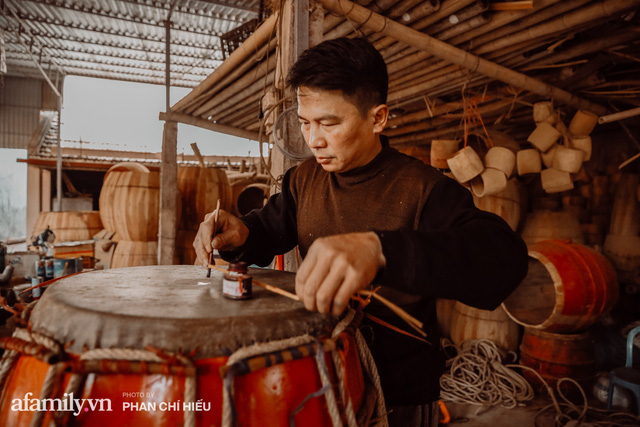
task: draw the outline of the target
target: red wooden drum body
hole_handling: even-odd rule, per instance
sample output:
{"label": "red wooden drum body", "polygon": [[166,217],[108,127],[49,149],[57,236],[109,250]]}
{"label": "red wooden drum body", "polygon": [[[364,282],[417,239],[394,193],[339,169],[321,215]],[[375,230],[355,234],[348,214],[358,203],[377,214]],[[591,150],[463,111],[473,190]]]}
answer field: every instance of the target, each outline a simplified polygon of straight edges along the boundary
{"label": "red wooden drum body", "polygon": [[[99,271],[81,274],[61,280],[46,291],[31,313],[28,329],[40,336],[50,337],[64,347],[59,363],[50,365],[41,357],[19,353],[5,381],[0,400],[0,426],[29,426],[36,412],[16,406],[19,398],[24,408],[25,399],[62,398],[69,392],[68,383],[81,378],[73,398],[85,403],[82,410],[57,412],[65,425],[175,426],[185,424],[185,410],[195,413],[195,426],[221,425],[224,390],[232,390],[232,404],[237,414],[237,425],[268,426],[288,425],[292,416],[296,425],[313,426],[332,425],[325,394],[312,395],[324,387],[318,369],[324,368],[330,382],[340,408],[348,400],[356,413],[362,405],[365,388],[355,336],[348,328],[334,341],[328,340],[338,319],[333,316],[307,312],[302,304],[254,286],[252,300],[231,300],[221,296],[222,273],[214,270],[209,280],[203,268],[196,266],[152,266]],[[252,358],[242,358],[232,367],[241,369],[223,378],[221,371],[232,353],[253,345],[277,343],[311,335],[311,343],[265,351]],[[256,279],[292,291],[294,286],[294,274],[269,270],[249,269]],[[87,355],[116,349],[138,351],[146,349],[161,355],[162,363],[140,362],[138,358],[110,353],[101,360],[89,361]],[[51,365],[60,367],[59,379],[47,396],[41,396],[46,375],[51,375]],[[251,361],[263,363],[266,367],[242,371]],[[317,357],[312,354],[319,341],[328,348]],[[54,411],[43,414],[44,426],[56,416]],[[187,404],[185,400],[194,384],[196,392]],[[233,380],[233,388],[225,388],[225,378]],[[196,378],[189,384],[186,377]],[[335,342],[333,354],[329,345]],[[347,397],[341,398],[341,388]]]}
{"label": "red wooden drum body", "polygon": [[612,265],[603,255],[588,247],[565,240],[546,240],[529,245],[528,253],[530,258],[528,274],[517,289],[504,301],[503,306],[508,315],[516,322],[524,326],[552,332],[568,332],[579,331],[589,326],[611,310],[618,298],[619,288],[616,273]]}

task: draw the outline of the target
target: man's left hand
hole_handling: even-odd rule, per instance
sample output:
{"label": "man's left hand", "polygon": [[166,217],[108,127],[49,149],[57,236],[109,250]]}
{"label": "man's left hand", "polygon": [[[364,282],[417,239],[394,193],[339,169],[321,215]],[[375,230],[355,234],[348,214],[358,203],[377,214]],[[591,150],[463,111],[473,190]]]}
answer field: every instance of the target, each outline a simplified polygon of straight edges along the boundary
{"label": "man's left hand", "polygon": [[366,288],[376,276],[378,269],[385,266],[385,258],[382,252],[382,245],[377,235],[373,232],[361,232],[336,235],[317,239],[311,246],[296,276],[296,293],[302,300],[308,310],[324,313],[332,312],[336,315],[340,315],[346,307],[350,299],[358,290]]}

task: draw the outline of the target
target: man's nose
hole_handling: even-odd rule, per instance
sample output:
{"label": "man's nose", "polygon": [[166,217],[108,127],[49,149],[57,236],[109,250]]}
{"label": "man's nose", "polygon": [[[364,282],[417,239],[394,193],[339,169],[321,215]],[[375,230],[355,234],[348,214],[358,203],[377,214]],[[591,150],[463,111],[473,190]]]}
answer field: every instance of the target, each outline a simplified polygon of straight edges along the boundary
{"label": "man's nose", "polygon": [[308,138],[307,142],[310,148],[315,149],[322,148],[326,146],[325,140],[320,126],[315,125],[311,125],[309,131]]}

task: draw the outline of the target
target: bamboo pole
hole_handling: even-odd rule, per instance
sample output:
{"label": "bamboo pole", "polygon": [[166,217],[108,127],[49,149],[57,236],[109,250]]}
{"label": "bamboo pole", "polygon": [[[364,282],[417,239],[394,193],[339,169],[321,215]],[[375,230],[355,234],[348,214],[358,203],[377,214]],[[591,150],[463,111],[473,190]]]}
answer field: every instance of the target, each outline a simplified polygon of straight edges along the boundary
{"label": "bamboo pole", "polygon": [[[432,53],[442,59],[512,85],[571,106],[577,109],[589,110],[600,116],[607,111],[604,107],[575,96],[570,93],[525,75],[461,50],[455,47],[397,23],[353,3],[348,0],[319,0],[326,8],[338,13],[348,10],[348,18],[368,27],[409,44],[421,50]],[[628,0],[635,3],[640,4],[640,0]]]}
{"label": "bamboo pole", "polygon": [[[593,0],[573,0],[571,1],[563,1],[555,4],[551,4],[543,8],[536,1],[536,12],[523,17],[517,20],[510,25],[504,24],[499,27],[494,28],[490,31],[476,37],[472,37],[473,41],[460,47],[464,49],[474,46],[478,47],[497,39],[504,37],[512,33],[563,15],[570,11],[582,6]],[[461,37],[458,39],[454,39],[453,42],[459,44],[470,39],[465,40]],[[498,13],[495,19],[499,19],[502,13]]]}
{"label": "bamboo pole", "polygon": [[[258,134],[254,132],[249,132],[242,129],[233,128],[233,127],[213,122],[184,114],[171,112],[170,113],[160,112],[159,119],[169,122],[175,122],[182,123],[206,129],[213,131],[248,139],[255,141],[258,141]],[[263,142],[268,142],[267,138],[263,136]]]}
{"label": "bamboo pole", "polygon": [[276,55],[271,55],[267,60],[262,62],[252,71],[246,74],[232,83],[202,104],[187,109],[186,113],[195,115],[197,116],[226,100],[233,97],[237,97],[239,90],[250,87],[258,83],[263,83],[263,79],[267,74],[275,69],[276,63]]}
{"label": "bamboo pole", "polygon": [[[471,42],[461,46],[462,42],[468,40],[468,37],[460,38],[475,32],[475,30],[471,30],[459,36],[453,37],[446,40],[439,35],[436,37],[442,41],[447,41],[451,44],[458,46],[464,50],[468,50],[474,52],[472,48],[477,47],[495,38],[494,34],[503,29],[508,27],[506,34],[515,31],[516,24],[502,27],[505,17],[516,18],[523,15],[520,13],[503,12],[498,14],[493,14],[492,20],[486,24],[477,28],[484,29],[493,29],[488,35],[490,40],[479,40],[475,39]],[[579,5],[592,0],[577,0],[574,2],[564,2],[560,4],[554,5],[542,10],[538,13],[522,20],[517,23],[517,28],[526,28],[526,26],[531,25],[555,16],[573,8],[574,4]],[[419,64],[434,57],[428,54],[424,54],[413,58],[408,58],[401,63],[395,64],[389,64],[390,70],[390,74],[397,70],[399,71],[406,70],[413,66],[419,67]],[[536,8],[539,9],[558,0],[544,0],[536,3]],[[410,48],[405,48],[405,52],[413,52]],[[502,28],[497,28],[499,23]],[[400,42],[395,45],[402,45]]]}
{"label": "bamboo pole", "polygon": [[[410,28],[412,28],[419,31],[441,20],[446,18],[472,3],[478,0],[444,0],[441,4],[439,9],[432,14],[415,22],[410,24]],[[374,42],[374,45],[379,51],[387,47],[396,42],[393,38],[387,37]]]}
{"label": "bamboo pole", "polygon": [[277,39],[273,38],[270,42],[262,47],[250,58],[242,62],[242,64],[235,68],[218,82],[214,84],[211,88],[201,94],[184,105],[179,112],[183,112],[188,113],[194,110],[194,105],[198,106],[210,99],[217,93],[243,76],[253,67],[258,66],[264,62],[266,57],[271,55],[275,55],[275,49],[277,45]]}
{"label": "bamboo pole", "polygon": [[484,44],[473,52],[479,55],[498,49],[511,44],[553,33],[563,29],[568,31],[577,26],[589,22],[594,21],[600,18],[607,18],[615,16],[640,6],[640,0],[603,0],[595,4],[589,5],[570,13],[566,13],[555,19],[541,23],[535,26],[527,28],[508,37],[499,38],[489,43]]}
{"label": "bamboo pole", "polygon": [[267,43],[268,40],[272,38],[278,16],[277,11],[270,16],[256,29],[254,33],[245,40],[216,70],[184,97],[173,106],[172,110],[179,111],[190,101],[206,91],[254,53],[261,46]]}
{"label": "bamboo pole", "polygon": [[[355,25],[347,19],[347,20],[343,22],[331,30],[325,33],[325,39],[328,40],[346,36],[354,32],[359,31],[363,32],[365,36],[369,34],[362,30],[364,30]],[[367,8],[378,13],[383,13],[394,4],[398,0],[376,0]],[[318,3],[322,3],[321,1]]]}
{"label": "bamboo pole", "polygon": [[194,116],[209,117],[233,107],[237,103],[239,99],[243,99],[248,96],[264,90],[264,88],[269,87],[274,82],[275,74],[275,70],[268,73],[264,78],[255,82],[242,90],[238,91],[239,87],[233,90],[228,92],[229,96],[224,100],[217,98],[214,103],[210,102],[198,108],[193,114]]}

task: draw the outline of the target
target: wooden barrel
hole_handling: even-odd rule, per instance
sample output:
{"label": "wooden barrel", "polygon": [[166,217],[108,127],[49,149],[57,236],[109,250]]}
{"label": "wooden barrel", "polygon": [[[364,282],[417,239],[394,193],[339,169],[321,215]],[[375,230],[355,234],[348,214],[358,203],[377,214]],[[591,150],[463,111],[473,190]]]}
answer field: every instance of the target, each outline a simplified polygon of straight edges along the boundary
{"label": "wooden barrel", "polygon": [[133,162],[122,162],[114,165],[108,170],[103,179],[103,183],[99,198],[99,208],[100,216],[104,229],[111,231],[117,231],[115,218],[114,205],[115,190],[119,185],[120,180],[123,178],[125,172],[136,171],[142,173],[148,173],[149,169],[145,166],[139,163]]}
{"label": "wooden barrel", "polygon": [[242,215],[238,209],[238,200],[241,194],[245,188],[251,185],[256,184],[267,184],[267,176],[253,176],[248,178],[232,179],[230,182],[231,190],[232,194],[231,211],[234,215],[238,216]]}
{"label": "wooden barrel", "polygon": [[112,207],[115,230],[123,240],[138,241],[157,241],[159,226],[160,172],[121,171],[113,191]]}
{"label": "wooden barrel", "polygon": [[503,306],[507,314],[516,322],[524,326],[554,332],[567,332],[578,331],[594,323],[602,316],[610,311],[618,298],[619,288],[616,272],[610,262],[601,254],[585,246],[560,240],[548,240],[529,245],[529,269],[526,277],[511,295],[504,301]]}
{"label": "wooden barrel", "polygon": [[32,234],[32,240],[44,231],[45,231],[48,225],[55,234],[56,242],[89,240],[103,228],[98,211],[66,211],[62,212],[41,212],[34,226]]}
{"label": "wooden barrel", "polygon": [[[588,333],[572,334],[557,334],[530,328],[525,328],[520,349],[520,364],[534,370],[554,389],[559,379],[565,377],[572,378],[586,388],[595,378],[595,359],[593,342]],[[522,374],[532,385],[539,390],[543,388],[542,383],[535,373],[523,368]]]}
{"label": "wooden barrel", "polygon": [[467,339],[488,339],[495,343],[498,348],[506,352],[511,351],[516,351],[518,347],[520,336],[519,326],[512,320],[507,315],[501,306],[492,311],[478,309],[466,305],[460,302],[456,302],[453,309],[451,325],[451,340],[457,344]]}
{"label": "wooden barrel", "polygon": [[547,210],[538,210],[528,214],[521,234],[522,238],[528,246],[535,243],[545,240],[556,239],[568,239],[575,243],[584,244],[584,239],[582,229],[578,220],[572,213],[565,211],[556,212]]}
{"label": "wooden barrel", "polygon": [[506,221],[513,231],[517,231],[524,219],[524,209],[525,204],[522,200],[524,194],[517,179],[512,179],[507,182],[507,188],[499,193],[494,195],[481,197],[472,196],[476,207],[482,210],[494,213],[502,218]]}
{"label": "wooden barrel", "polygon": [[236,209],[240,215],[245,215],[253,210],[262,208],[268,199],[270,194],[270,187],[266,184],[257,183],[248,185],[241,190],[236,201]]}
{"label": "wooden barrel", "polygon": [[158,241],[138,241],[120,240],[117,244],[112,257],[110,268],[116,268],[142,266],[157,265],[157,251]]}
{"label": "wooden barrel", "polygon": [[440,332],[442,337],[446,338],[450,338],[451,327],[452,323],[453,311],[456,301],[454,300],[440,298],[436,298],[436,309],[437,321]]}
{"label": "wooden barrel", "polygon": [[605,255],[613,264],[618,271],[625,272],[631,272],[640,269],[640,236],[634,235],[624,235],[608,234],[605,239],[603,251]]}
{"label": "wooden barrel", "polygon": [[231,190],[227,176],[224,170],[215,168],[189,167],[182,167],[178,169],[178,187],[180,191],[182,200],[182,229],[189,230],[197,229],[198,225],[203,221],[206,214],[215,210],[218,199],[220,200],[220,205],[223,210],[230,211],[231,207]]}

